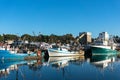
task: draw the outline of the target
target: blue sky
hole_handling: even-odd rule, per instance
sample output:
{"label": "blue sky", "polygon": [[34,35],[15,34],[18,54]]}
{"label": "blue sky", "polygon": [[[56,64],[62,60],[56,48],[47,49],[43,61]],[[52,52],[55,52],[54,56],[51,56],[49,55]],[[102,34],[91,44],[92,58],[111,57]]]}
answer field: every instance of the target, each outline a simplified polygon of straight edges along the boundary
{"label": "blue sky", "polygon": [[33,30],[34,31],[36,35],[40,32],[43,34],[48,34],[46,35],[52,34],[61,35],[69,33],[71,33],[75,36],[76,36],[80,33],[78,32],[91,32],[93,37],[95,37],[101,32],[106,31],[110,34],[119,35],[120,37],[120,0],[0,0],[0,34],[4,34],[2,33],[9,34],[17,34],[21,35],[27,33],[32,35]]}

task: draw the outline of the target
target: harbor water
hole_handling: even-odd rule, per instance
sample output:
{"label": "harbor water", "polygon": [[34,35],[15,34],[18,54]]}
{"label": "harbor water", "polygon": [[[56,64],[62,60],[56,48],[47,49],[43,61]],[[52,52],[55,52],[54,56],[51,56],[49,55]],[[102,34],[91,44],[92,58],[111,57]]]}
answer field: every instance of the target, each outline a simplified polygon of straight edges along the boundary
{"label": "harbor water", "polygon": [[112,56],[107,56],[101,55],[103,56],[96,55],[98,56],[92,56],[91,58],[87,58],[83,56],[81,57],[50,57],[47,59],[36,60],[28,61],[7,61],[1,60],[0,63],[0,80],[120,80],[120,75],[119,77],[120,69],[120,59],[115,56],[111,55]]}

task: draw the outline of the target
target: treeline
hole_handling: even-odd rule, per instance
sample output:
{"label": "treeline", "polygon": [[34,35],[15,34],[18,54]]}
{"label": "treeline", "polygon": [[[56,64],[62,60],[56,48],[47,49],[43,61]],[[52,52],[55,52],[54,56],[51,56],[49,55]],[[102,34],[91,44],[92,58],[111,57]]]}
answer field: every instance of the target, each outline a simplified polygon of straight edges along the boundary
{"label": "treeline", "polygon": [[16,35],[12,34],[2,34],[4,35],[0,35],[0,42],[10,40],[21,40],[25,41],[26,40],[30,42],[43,42],[52,43],[57,42],[66,43],[70,43],[71,41],[75,41],[75,39],[72,34],[67,34],[60,36],[52,34],[50,35],[45,35],[41,34],[37,36],[30,35],[28,34],[24,34],[21,36]]}
{"label": "treeline", "polygon": [[[76,42],[76,40],[78,36],[76,37],[75,37],[71,34],[67,34],[60,36],[54,34],[48,35],[44,35],[42,34],[35,36],[28,34],[24,34],[21,36],[16,35],[12,34],[2,34],[4,35],[0,35],[0,42],[6,41],[9,40],[21,40],[25,41],[26,40],[30,42],[41,42],[54,43],[58,42],[65,43],[70,43],[72,41]],[[120,43],[120,37],[118,36],[113,36],[114,40],[114,42],[119,43]],[[92,43],[94,40],[94,38],[92,38]]]}
{"label": "treeline", "polygon": [[118,36],[114,36],[113,38],[115,43],[120,43],[120,37]]}

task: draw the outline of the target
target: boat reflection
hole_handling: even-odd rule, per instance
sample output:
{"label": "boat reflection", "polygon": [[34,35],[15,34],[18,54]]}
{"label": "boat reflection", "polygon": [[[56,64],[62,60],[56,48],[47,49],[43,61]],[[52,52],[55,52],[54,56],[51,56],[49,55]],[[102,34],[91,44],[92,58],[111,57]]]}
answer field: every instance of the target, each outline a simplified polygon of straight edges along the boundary
{"label": "boat reflection", "polygon": [[10,73],[10,71],[15,71],[13,70],[18,71],[18,68],[20,71],[19,67],[25,65],[27,65],[28,66],[30,70],[36,71],[41,69],[43,65],[44,66],[47,66],[45,65],[49,66],[49,64],[52,68],[61,69],[59,68],[64,68],[65,66],[69,66],[69,62],[70,63],[77,65],[82,64],[80,63],[84,61],[84,56],[80,57],[79,56],[76,56],[72,57],[49,57],[46,61],[45,59],[39,60],[25,61],[26,60],[21,61],[20,59],[20,61],[16,60],[18,61],[12,60],[8,61],[10,60],[0,60],[0,77],[7,75],[11,74]]}
{"label": "boat reflection", "polygon": [[116,55],[93,55],[90,60],[91,64],[92,64],[98,68],[103,68],[104,69],[105,68],[110,64],[115,61]]}
{"label": "boat reflection", "polygon": [[0,60],[0,77],[10,74],[10,71],[16,70],[17,71],[19,66],[32,64],[37,61],[34,60],[32,61],[23,61],[25,60],[21,61],[22,60],[18,61],[12,60],[13,61],[5,60]]}
{"label": "boat reflection", "polygon": [[75,56],[73,57],[49,57],[47,64],[48,65],[50,65],[55,68],[59,69],[60,68],[64,68],[64,67],[69,65],[69,63],[76,64],[81,64],[79,63],[84,61],[84,56]]}

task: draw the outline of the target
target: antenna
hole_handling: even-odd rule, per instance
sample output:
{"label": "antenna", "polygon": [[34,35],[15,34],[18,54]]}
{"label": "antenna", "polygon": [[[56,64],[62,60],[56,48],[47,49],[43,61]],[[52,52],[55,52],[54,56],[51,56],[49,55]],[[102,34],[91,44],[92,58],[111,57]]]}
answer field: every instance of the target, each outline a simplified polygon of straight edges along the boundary
{"label": "antenna", "polygon": [[34,31],[33,30],[33,35],[36,36]]}

